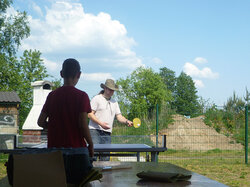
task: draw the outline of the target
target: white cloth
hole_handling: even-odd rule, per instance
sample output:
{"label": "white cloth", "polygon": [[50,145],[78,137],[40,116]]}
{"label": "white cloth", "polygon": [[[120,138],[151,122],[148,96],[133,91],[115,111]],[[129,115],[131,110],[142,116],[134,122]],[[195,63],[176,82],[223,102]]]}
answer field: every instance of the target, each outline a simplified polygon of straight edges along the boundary
{"label": "white cloth", "polygon": [[108,123],[108,124],[110,127],[110,129],[103,129],[100,125],[96,123],[91,120],[89,122],[89,129],[96,129],[101,130],[112,133],[113,123],[115,116],[116,115],[121,113],[118,103],[118,102],[111,98],[112,99],[108,100],[105,98],[104,98],[102,94],[98,94],[100,95],[97,95],[92,99],[90,103],[91,105],[91,109],[95,111],[95,115],[100,121]]}

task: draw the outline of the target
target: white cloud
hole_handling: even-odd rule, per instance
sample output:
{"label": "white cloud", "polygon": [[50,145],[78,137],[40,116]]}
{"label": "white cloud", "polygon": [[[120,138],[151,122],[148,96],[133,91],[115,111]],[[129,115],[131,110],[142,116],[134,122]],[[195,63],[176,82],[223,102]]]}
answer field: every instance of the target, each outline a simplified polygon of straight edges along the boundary
{"label": "white cloud", "polygon": [[192,64],[188,62],[186,62],[184,66],[183,70],[186,74],[191,76],[192,77],[206,78],[211,79],[215,79],[219,77],[219,74],[215,72],[212,72],[212,70],[210,68],[206,67],[200,70],[199,68]]}
{"label": "white cloud", "polygon": [[109,78],[112,79],[114,79],[110,73],[82,73],[81,76],[81,78],[85,79],[83,80],[92,81],[104,81]]}
{"label": "white cloud", "polygon": [[65,1],[52,3],[51,7],[45,7],[46,11],[44,15],[41,19],[35,19],[30,16],[31,36],[23,42],[22,49],[39,49],[43,54],[48,55],[54,54],[61,55],[71,55],[77,56],[80,58],[98,58],[100,59],[98,63],[106,63],[107,61],[112,62],[112,66],[119,66],[130,68],[138,67],[143,65],[141,60],[131,48],[136,45],[136,43],[133,38],[127,36],[127,31],[124,25],[117,20],[113,20],[109,14],[102,12],[96,15],[85,13],[82,4]]}
{"label": "white cloud", "polygon": [[45,58],[43,58],[43,62],[46,67],[47,68],[52,71],[58,70],[59,69],[59,65],[55,62],[53,62]]}
{"label": "white cloud", "polygon": [[152,60],[153,63],[156,64],[162,64],[162,60],[160,58],[154,57]]}
{"label": "white cloud", "polygon": [[129,57],[125,58],[124,56],[124,58],[110,59],[103,59],[103,62],[105,62],[105,64],[110,63],[110,65],[112,65],[119,68],[119,67],[121,68],[125,66],[130,69],[134,69],[140,66],[144,66],[141,59],[136,57],[136,54],[134,54]]}
{"label": "white cloud", "polygon": [[35,4],[37,3],[32,2],[32,7],[33,9],[39,16],[43,16],[43,13],[41,9],[38,5]]}
{"label": "white cloud", "polygon": [[203,80],[199,80],[195,79],[194,81],[196,88],[201,88],[205,87],[202,81]]}
{"label": "white cloud", "polygon": [[199,64],[203,64],[207,63],[207,59],[206,59],[202,57],[196,57],[194,60],[194,62]]}

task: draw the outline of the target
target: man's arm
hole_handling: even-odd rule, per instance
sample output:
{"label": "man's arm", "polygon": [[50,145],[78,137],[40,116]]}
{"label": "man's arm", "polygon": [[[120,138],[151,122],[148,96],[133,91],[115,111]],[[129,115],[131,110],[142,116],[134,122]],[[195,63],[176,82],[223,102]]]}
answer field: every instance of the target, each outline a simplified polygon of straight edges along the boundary
{"label": "man's arm", "polygon": [[79,121],[79,125],[80,131],[83,137],[87,141],[88,145],[89,152],[91,157],[95,156],[94,155],[94,151],[93,144],[89,129],[87,121],[87,114],[86,112],[82,112],[81,114],[80,112]]}
{"label": "man's arm", "polygon": [[96,117],[95,112],[93,109],[91,113],[88,113],[88,117],[94,122],[98,124],[104,129],[110,129],[110,127],[106,122],[102,122]]}
{"label": "man's arm", "polygon": [[48,124],[47,119],[48,115],[46,113],[42,112],[41,112],[37,122],[38,126],[43,127],[41,128],[47,129],[48,128]]}
{"label": "man's arm", "polygon": [[130,128],[133,124],[133,122],[132,122],[124,117],[124,116],[121,115],[123,114],[117,114],[116,117],[119,122],[122,123],[127,124]]}

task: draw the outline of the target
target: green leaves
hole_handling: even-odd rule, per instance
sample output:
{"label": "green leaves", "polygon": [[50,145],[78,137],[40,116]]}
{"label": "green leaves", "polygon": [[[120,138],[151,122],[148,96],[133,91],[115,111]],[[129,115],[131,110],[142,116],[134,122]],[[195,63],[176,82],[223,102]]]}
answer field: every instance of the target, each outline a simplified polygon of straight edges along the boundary
{"label": "green leaves", "polygon": [[167,68],[161,68],[159,73],[155,72],[150,68],[139,67],[134,71],[125,79],[119,79],[117,83],[122,87],[122,91],[117,93],[117,98],[120,103],[122,110],[131,115],[144,117],[145,116],[150,116],[155,108],[156,104],[158,104],[161,111],[163,105],[171,105],[171,108],[175,108],[178,113],[184,115],[193,116],[197,115],[200,110],[196,88],[192,78],[183,72],[181,73],[179,77],[175,78],[175,72]]}
{"label": "green leaves", "polygon": [[234,92],[232,97],[229,97],[229,98],[224,106],[224,109],[230,112],[239,113],[244,110],[245,106],[245,103],[242,98],[238,97],[235,92]]}
{"label": "green leaves", "polygon": [[20,112],[20,123],[22,124],[26,118],[32,106],[33,100],[31,83],[40,80],[44,80],[44,79],[49,77],[49,76],[41,58],[41,52],[40,52],[36,50],[32,51],[33,50],[25,50],[20,58],[20,60],[16,62],[15,67],[15,74],[16,80],[19,82],[16,88],[13,84],[8,85],[13,89],[14,87],[15,89],[21,99]]}
{"label": "green leaves", "polygon": [[183,72],[182,72],[178,78],[177,79],[175,93],[175,98],[174,105],[177,110],[177,113],[184,115],[191,116],[195,116],[193,115],[197,114],[199,108],[198,97],[196,94],[197,92],[195,85],[191,77],[189,76]]}
{"label": "green leaves", "polygon": [[13,1],[11,0],[1,0],[0,3],[0,14],[5,13],[7,8],[8,8]]}
{"label": "green leaves", "polygon": [[125,79],[118,79],[117,84],[121,86],[122,90],[119,92],[117,92],[117,97],[121,107],[124,110],[129,114],[134,116],[140,116],[142,117],[151,114],[156,105],[157,104],[161,105],[167,101],[170,101],[172,98],[171,93],[167,89],[160,75],[154,72],[151,68],[147,68],[139,67],[134,71]]}
{"label": "green leaves", "polygon": [[160,69],[160,75],[162,78],[164,82],[167,87],[167,89],[168,89],[172,92],[176,91],[175,90],[176,81],[175,72],[165,67],[161,68]]}
{"label": "green leaves", "polygon": [[8,57],[13,57],[16,53],[20,45],[22,40],[26,38],[30,35],[30,29],[28,24],[28,20],[26,12],[19,12],[15,15],[6,16],[4,13],[5,12],[7,7],[13,2],[5,0],[0,6],[0,13],[1,11],[0,18],[0,53],[5,55]]}
{"label": "green leaves", "polygon": [[20,58],[20,66],[22,67],[22,71],[23,79],[29,82],[33,82],[36,81],[41,80],[46,77],[48,77],[47,71],[45,67],[41,64],[43,64],[43,60],[40,58],[41,54],[39,51],[34,51],[28,50],[30,51],[25,50],[23,54],[23,57]]}
{"label": "green leaves", "polygon": [[[41,58],[41,52],[34,50],[25,50],[19,60],[16,56],[16,52],[18,51],[18,47],[21,45],[21,41],[29,36],[30,30],[26,12],[19,12],[15,15],[8,16],[5,14],[6,10],[12,2],[11,0],[5,0],[0,2],[0,68],[0,91],[15,91],[19,96],[21,100],[20,111],[20,129],[30,110],[33,102],[31,82],[42,80],[51,76],[49,76]],[[59,87],[60,85],[60,80],[54,80],[55,85],[54,88]]]}

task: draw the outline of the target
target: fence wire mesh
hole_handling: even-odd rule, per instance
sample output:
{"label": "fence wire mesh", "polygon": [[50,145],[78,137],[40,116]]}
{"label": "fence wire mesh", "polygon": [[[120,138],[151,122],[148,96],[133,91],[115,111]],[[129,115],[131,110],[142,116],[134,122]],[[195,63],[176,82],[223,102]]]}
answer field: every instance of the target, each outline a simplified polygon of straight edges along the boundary
{"label": "fence wire mesh", "polygon": [[[141,121],[141,125],[139,128],[129,127],[116,121],[114,124],[112,136],[112,143],[122,143],[126,144],[141,143],[145,143],[151,146],[162,146],[163,144],[161,136],[166,135],[166,145],[168,149],[167,151],[158,153],[158,162],[172,162],[176,164],[178,162],[199,161],[207,164],[216,163],[219,161],[224,161],[228,163],[245,163],[245,151],[248,151],[247,157],[249,161],[250,136],[248,132],[248,148],[246,150],[245,133],[246,118],[249,124],[250,119],[240,113],[233,115],[227,113],[220,116],[211,113],[207,113],[193,117],[186,116],[172,113],[167,107],[158,114],[154,111],[148,116],[144,117],[139,114],[134,115],[134,117],[139,117]],[[46,143],[46,136],[33,137],[29,136],[18,136],[17,140],[20,147],[31,146],[38,143]],[[0,149],[13,149],[14,141],[13,136],[9,135],[1,135]],[[129,157],[126,161],[132,161]],[[248,131],[250,130],[249,125],[248,126]],[[30,146],[26,143],[29,142]],[[142,154],[141,156],[147,156]],[[249,115],[249,110],[247,114]]]}
{"label": "fence wire mesh", "polygon": [[[142,123],[139,129],[129,128],[124,125],[117,122],[114,125],[113,135],[117,135],[121,134],[126,135],[157,135],[167,135],[167,145],[168,151],[159,154],[159,162],[176,162],[176,160],[185,162],[190,159],[193,160],[198,159],[205,163],[210,164],[220,160],[220,161],[224,160],[229,163],[236,163],[234,162],[244,163],[245,159],[245,121],[246,117],[243,110],[239,112],[227,112],[223,110],[223,107],[218,107],[214,109],[206,111],[202,114],[195,117],[186,116],[172,113],[170,109],[166,108],[158,114],[154,112],[149,115],[151,117],[142,117],[141,119]],[[159,143],[161,143],[161,139],[158,139]],[[248,154],[249,152],[249,142],[248,144]],[[249,117],[248,119],[248,125],[249,123]]]}

